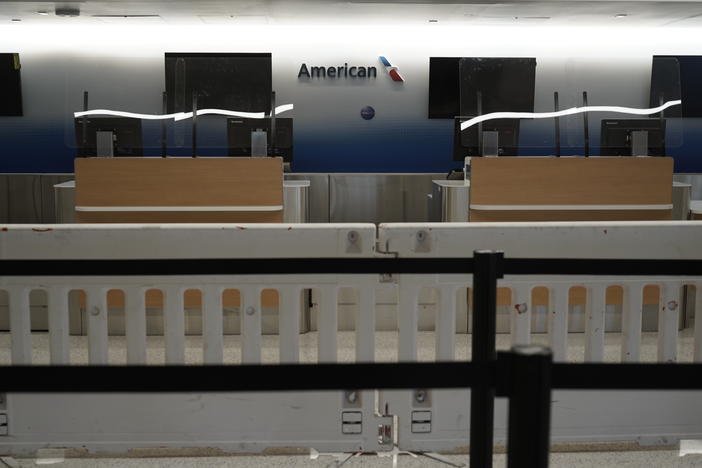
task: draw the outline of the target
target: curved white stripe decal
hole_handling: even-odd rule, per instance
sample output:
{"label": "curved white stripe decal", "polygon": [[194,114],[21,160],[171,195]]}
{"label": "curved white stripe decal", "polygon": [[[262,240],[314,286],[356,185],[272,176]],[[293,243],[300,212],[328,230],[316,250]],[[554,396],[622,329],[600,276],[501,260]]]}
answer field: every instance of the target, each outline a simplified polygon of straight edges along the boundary
{"label": "curved white stripe decal", "polygon": [[497,112],[478,116],[461,123],[461,131],[480,123],[488,120],[510,118],[534,118],[538,119],[545,118],[552,118],[565,116],[588,112],[609,112],[640,115],[649,115],[658,113],[672,106],[681,105],[681,100],[673,100],[654,108],[643,109],[617,106],[597,106],[575,107],[559,111],[538,113],[518,112]]}
{"label": "curved white stripe decal", "polygon": [[[94,116],[111,116],[149,120],[162,120],[171,119],[178,121],[188,119],[193,117],[193,112],[166,114],[161,115],[157,114],[145,114],[111,110],[105,109],[97,109],[85,111],[75,112],[73,117]],[[198,109],[196,115],[224,115],[224,116],[261,119],[266,117],[265,112],[247,112],[218,109]],[[286,104],[275,107],[275,115],[283,113],[294,109],[294,104]]]}
{"label": "curved white stripe decal", "polygon": [[104,109],[97,109],[95,110],[83,111],[74,113],[74,117],[76,117],[106,115],[120,117],[141,119],[150,120],[154,120],[177,119],[177,117],[183,113],[168,114],[162,115],[131,113],[133,112],[116,111]]}

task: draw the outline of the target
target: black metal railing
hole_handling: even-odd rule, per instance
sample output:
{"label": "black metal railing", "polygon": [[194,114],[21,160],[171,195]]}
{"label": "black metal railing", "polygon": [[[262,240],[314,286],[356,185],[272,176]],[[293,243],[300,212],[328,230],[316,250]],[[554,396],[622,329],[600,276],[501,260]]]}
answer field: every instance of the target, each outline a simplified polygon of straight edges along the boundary
{"label": "black metal railing", "polygon": [[103,260],[0,260],[0,270],[9,276],[82,276],[340,274],[473,274],[472,362],[317,364],[206,366],[8,366],[0,369],[0,392],[213,392],[372,389],[471,388],[470,467],[492,467],[494,397],[507,397],[509,401],[508,438],[508,468],[540,468],[548,466],[551,396],[552,389],[674,389],[687,390],[702,389],[702,364],[577,364],[553,363],[550,350],[535,346],[516,346],[509,352],[496,353],[495,345],[497,280],[505,275],[559,275],[702,276],[702,260],[540,259],[511,259],[496,251],[476,251],[473,258],[277,259]]}

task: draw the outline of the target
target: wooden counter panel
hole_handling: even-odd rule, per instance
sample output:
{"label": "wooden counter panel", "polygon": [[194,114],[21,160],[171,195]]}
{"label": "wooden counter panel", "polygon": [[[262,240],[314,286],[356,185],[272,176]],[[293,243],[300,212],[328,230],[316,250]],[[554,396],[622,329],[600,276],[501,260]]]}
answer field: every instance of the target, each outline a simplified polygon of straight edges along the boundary
{"label": "wooden counter panel", "polygon": [[75,160],[76,191],[75,198],[77,206],[272,206],[283,206],[283,190],[282,159],[278,158],[79,158]]}
{"label": "wooden counter panel", "polygon": [[626,205],[639,204],[672,204],[672,184],[673,158],[585,157],[570,158],[540,157],[518,157],[514,158],[473,158],[471,162],[470,204],[497,205],[562,205],[587,204],[591,205],[608,204]]}
{"label": "wooden counter panel", "polygon": [[672,220],[672,209],[658,210],[584,210],[580,211],[570,210],[480,210],[470,209],[470,222],[512,222],[565,221],[662,221]]}
{"label": "wooden counter panel", "polygon": [[75,218],[77,223],[283,223],[283,210],[262,212],[254,211],[230,212],[195,212],[191,211],[185,212],[146,212],[142,211],[136,212],[90,212],[76,211]]}

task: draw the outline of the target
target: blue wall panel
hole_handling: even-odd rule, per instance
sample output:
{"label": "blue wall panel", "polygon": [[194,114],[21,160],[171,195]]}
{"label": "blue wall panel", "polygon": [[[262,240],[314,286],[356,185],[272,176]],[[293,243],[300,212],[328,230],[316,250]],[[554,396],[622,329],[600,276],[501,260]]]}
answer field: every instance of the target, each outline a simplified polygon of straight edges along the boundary
{"label": "blue wall panel", "polygon": [[[293,170],[301,172],[446,172],[463,164],[452,160],[453,122],[445,120],[428,120],[414,122],[404,127],[378,126],[371,132],[355,132],[351,130],[319,131],[295,130]],[[44,122],[35,126],[15,120],[12,124],[0,126],[0,141],[4,142],[0,157],[0,172],[16,173],[29,172],[53,173],[72,172],[75,151],[72,130],[61,122]],[[668,123],[668,135],[667,154],[675,159],[675,171],[685,173],[702,173],[702,119],[670,119]],[[223,156],[227,155],[225,119],[209,118],[198,121],[198,154],[202,156]],[[520,155],[527,156],[555,155],[553,131],[542,128],[537,131],[522,132],[520,136]],[[168,124],[168,155],[191,157],[191,127],[189,121]],[[159,122],[145,121],[143,125],[144,155],[149,156],[161,156],[161,128]],[[582,155],[584,150],[581,138],[562,145],[561,156]],[[599,156],[599,129],[591,129],[590,155]]]}

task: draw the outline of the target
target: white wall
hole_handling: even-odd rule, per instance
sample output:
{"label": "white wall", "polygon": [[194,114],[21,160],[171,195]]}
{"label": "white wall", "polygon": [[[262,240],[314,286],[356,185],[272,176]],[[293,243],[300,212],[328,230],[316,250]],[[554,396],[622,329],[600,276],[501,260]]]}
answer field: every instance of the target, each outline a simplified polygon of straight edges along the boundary
{"label": "white wall", "polygon": [[[303,158],[330,134],[345,135],[349,144],[375,139],[376,157],[390,157],[376,142],[409,139],[424,150],[438,138],[450,137],[450,123],[427,120],[429,56],[528,56],[537,58],[535,111],[545,111],[553,109],[553,91],[559,91],[561,107],[578,105],[583,91],[588,91],[590,103],[647,107],[652,54],[702,55],[702,37],[693,29],[677,28],[479,27],[443,26],[430,24],[398,26],[285,26],[275,25],[234,27],[225,25],[176,26],[170,25],[84,25],[62,26],[7,25],[0,27],[0,51],[21,53],[25,118],[4,120],[6,130],[15,125],[31,134],[35,128],[62,125],[66,147],[74,145],[70,116],[82,107],[82,90],[90,90],[91,107],[120,109],[137,112],[160,113],[164,78],[163,52],[192,51],[273,52],[273,87],[278,92],[278,103],[295,103],[295,132],[301,146],[296,156]],[[348,79],[300,81],[296,76],[302,61],[310,65],[337,66],[345,63],[379,67],[377,80]],[[581,141],[581,117],[571,117],[561,121],[563,145],[576,147]],[[390,80],[379,61],[379,55],[386,55],[406,79],[401,85]],[[553,122],[524,122],[523,132],[550,133]],[[376,108],[376,118],[365,122],[358,113],[365,104]],[[0,166],[8,155],[0,153]],[[27,158],[42,157],[30,151]],[[442,160],[450,161],[450,155],[441,155]],[[38,142],[25,140],[30,147]]]}

